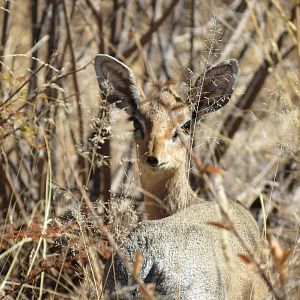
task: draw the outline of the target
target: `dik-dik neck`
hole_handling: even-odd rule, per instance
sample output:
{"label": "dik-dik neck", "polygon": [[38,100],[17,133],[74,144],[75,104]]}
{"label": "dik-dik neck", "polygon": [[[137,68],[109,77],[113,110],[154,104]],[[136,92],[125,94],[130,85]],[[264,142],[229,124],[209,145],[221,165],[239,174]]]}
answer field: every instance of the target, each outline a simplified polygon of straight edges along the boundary
{"label": "dik-dik neck", "polygon": [[183,167],[175,171],[153,172],[145,171],[141,173],[141,183],[144,193],[145,212],[147,215],[147,219],[161,219],[176,212],[197,201],[198,199],[189,184],[185,168]]}

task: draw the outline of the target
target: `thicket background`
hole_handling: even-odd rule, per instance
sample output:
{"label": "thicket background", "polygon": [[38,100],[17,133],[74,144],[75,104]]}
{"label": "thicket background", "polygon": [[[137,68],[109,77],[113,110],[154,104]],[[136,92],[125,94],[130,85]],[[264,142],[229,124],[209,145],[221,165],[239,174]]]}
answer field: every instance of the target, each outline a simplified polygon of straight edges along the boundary
{"label": "thicket background", "polygon": [[[147,91],[151,85],[177,85],[179,93],[186,95],[189,84],[205,67],[227,58],[235,58],[239,60],[240,72],[232,100],[225,108],[208,116],[198,124],[194,149],[203,165],[216,165],[224,171],[223,185],[228,197],[239,201],[256,213],[263,235],[272,234],[273,238],[268,246],[269,259],[266,268],[278,297],[285,299],[300,299],[300,273],[299,228],[300,222],[299,151],[300,7],[297,1],[271,0],[218,0],[212,1],[188,0],[103,1],[89,0],[18,0],[12,1],[0,0],[0,238],[0,297],[7,299],[47,298],[102,299],[101,280],[104,260],[110,256],[106,236],[107,227],[118,242],[127,230],[141,218],[142,196],[134,169],[135,154],[132,135],[132,127],[124,113],[111,108],[100,98],[92,61],[97,53],[107,53],[121,60],[133,69],[140,83]],[[191,183],[201,196],[209,198],[205,186],[196,171],[192,170]]]}

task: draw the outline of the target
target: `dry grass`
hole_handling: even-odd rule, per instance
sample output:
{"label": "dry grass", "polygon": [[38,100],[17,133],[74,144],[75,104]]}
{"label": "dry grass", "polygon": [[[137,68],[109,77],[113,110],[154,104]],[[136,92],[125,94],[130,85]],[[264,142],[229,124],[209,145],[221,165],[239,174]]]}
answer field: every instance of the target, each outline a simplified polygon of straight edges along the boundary
{"label": "dry grass", "polygon": [[[276,292],[283,299],[300,299],[300,273],[299,230],[300,226],[299,155],[299,52],[300,8],[294,9],[297,1],[220,1],[195,1],[193,10],[193,1],[101,1],[82,0],[72,1],[0,1],[0,208],[1,237],[0,242],[0,297],[7,299],[48,298],[85,299],[102,299],[101,282],[104,262],[110,254],[109,238],[120,242],[128,230],[141,218],[142,200],[137,177],[134,171],[134,153],[131,127],[124,113],[111,108],[100,98],[92,61],[98,52],[108,53],[122,59],[133,69],[146,91],[152,83],[167,84],[171,81],[177,85],[182,96],[189,90],[190,82],[205,66],[230,57],[239,59],[240,74],[231,103],[222,110],[208,116],[199,123],[194,141],[194,151],[204,166],[216,164],[225,172],[222,184],[228,198],[237,199],[253,210],[257,209],[257,218],[263,233],[268,239],[266,250],[268,261],[264,267]],[[201,196],[208,197],[208,192],[196,169],[192,169],[192,181]],[[113,235],[107,236],[107,228]]]}

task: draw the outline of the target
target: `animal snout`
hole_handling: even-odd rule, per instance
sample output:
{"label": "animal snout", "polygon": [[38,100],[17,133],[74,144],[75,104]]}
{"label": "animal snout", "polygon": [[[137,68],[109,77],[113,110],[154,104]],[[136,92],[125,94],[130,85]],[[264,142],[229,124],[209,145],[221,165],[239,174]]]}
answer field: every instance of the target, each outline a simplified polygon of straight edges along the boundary
{"label": "animal snout", "polygon": [[159,161],[158,160],[155,156],[148,156],[146,160],[146,163],[152,167],[154,167],[158,166]]}

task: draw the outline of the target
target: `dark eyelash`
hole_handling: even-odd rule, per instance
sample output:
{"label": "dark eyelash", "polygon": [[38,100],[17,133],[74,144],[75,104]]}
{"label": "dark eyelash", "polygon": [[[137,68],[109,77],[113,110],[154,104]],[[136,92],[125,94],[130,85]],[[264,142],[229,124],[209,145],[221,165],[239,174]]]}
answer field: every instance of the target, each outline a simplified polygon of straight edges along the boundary
{"label": "dark eyelash", "polygon": [[190,120],[188,121],[184,124],[183,125],[182,127],[181,127],[184,132],[188,134],[190,133],[191,120],[190,122]]}
{"label": "dark eyelash", "polygon": [[[191,122],[190,120],[188,121],[184,124],[181,127],[181,128],[185,134],[190,134],[190,130]],[[175,130],[172,137],[173,141],[175,141],[176,140],[178,136],[178,132]]]}

